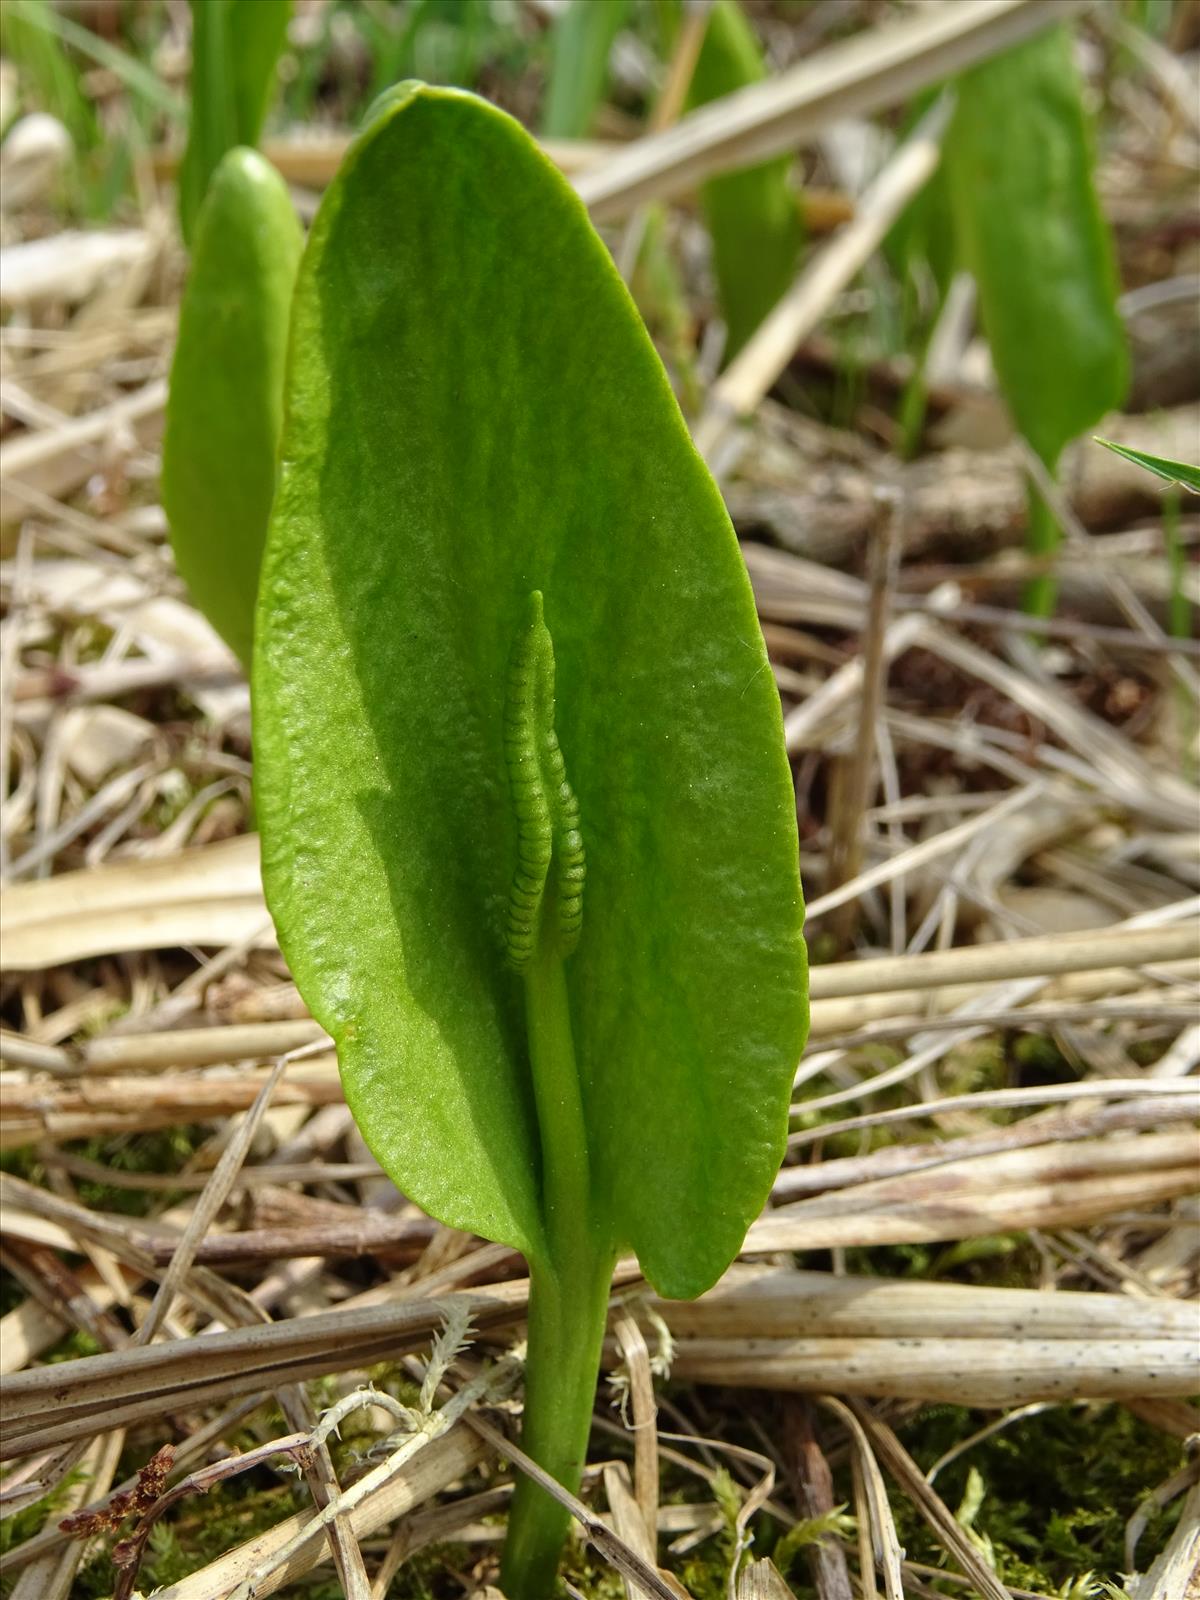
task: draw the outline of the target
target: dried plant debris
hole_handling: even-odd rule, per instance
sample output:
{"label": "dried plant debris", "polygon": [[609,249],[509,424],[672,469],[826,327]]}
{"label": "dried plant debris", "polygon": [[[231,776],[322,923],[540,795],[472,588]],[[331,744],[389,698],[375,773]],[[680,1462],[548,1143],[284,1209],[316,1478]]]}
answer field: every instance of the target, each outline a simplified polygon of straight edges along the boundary
{"label": "dried plant debris", "polygon": [[[1116,454],[1079,440],[1047,482],[996,400],[967,285],[938,279],[936,161],[944,107],[902,136],[889,83],[879,39],[937,77],[946,30],[980,51],[983,23],[904,8],[884,22],[857,0],[839,7],[746,6],[774,83],[755,88],[737,125],[718,106],[675,128],[696,26],[660,49],[646,7],[631,3],[598,70],[592,137],[550,147],[596,209],[720,480],[754,588],[796,791],[812,965],[811,1042],[794,1078],[787,1155],[738,1261],[694,1304],[657,1299],[629,1260],[618,1262],[589,1452],[562,1592],[585,1596],[765,1597],[1185,1595],[1197,1557],[1200,1030],[1200,719],[1196,502]],[[319,1600],[500,1600],[498,1556],[512,1493],[528,1281],[520,1254],[431,1220],[387,1181],[353,1125],[330,1042],[297,993],[262,898],[246,679],[174,569],[160,493],[162,425],[185,260],[170,217],[187,55],[186,8],[135,9],[115,24],[9,0],[3,28],[3,171],[0,440],[0,1593],[18,1600],[214,1600],[302,1592]],[[1133,369],[1129,400],[1097,430],[1133,453],[1196,462],[1195,242],[1187,183],[1200,145],[1186,54],[1200,46],[1192,7],[1092,10],[1077,53],[1100,106],[1096,188],[1115,234]],[[779,93],[810,238],[783,313],[724,364],[708,237],[688,194],[728,152],[781,157],[762,118]],[[296,7],[265,144],[309,217],[374,89],[422,68],[376,7]],[[454,70],[537,126],[552,7],[480,8],[479,35],[443,18]],[[1062,528],[1056,615],[1025,617],[1019,597],[1046,568],[1023,549],[1030,477]],[[850,123],[833,96],[827,51],[854,82]]]}
{"label": "dried plant debris", "polygon": [[[175,1461],[175,1447],[168,1443],[161,1447],[139,1472],[135,1488],[115,1494],[101,1510],[74,1513],[59,1522],[60,1531],[72,1538],[85,1539],[106,1531],[117,1531],[130,1517],[141,1517],[152,1507],[162,1493]],[[125,1563],[116,1555],[117,1564]]]}

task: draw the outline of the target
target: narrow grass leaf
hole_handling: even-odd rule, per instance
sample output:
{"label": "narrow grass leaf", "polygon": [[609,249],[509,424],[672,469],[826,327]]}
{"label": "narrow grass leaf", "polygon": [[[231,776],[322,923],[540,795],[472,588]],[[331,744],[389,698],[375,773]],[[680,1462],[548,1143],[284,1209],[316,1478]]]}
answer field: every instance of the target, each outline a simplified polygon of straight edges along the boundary
{"label": "narrow grass leaf", "polygon": [[[6,46],[13,49],[9,30],[15,13],[27,29],[39,31],[56,42],[56,49],[43,51],[42,62],[55,61],[56,96],[62,96],[57,113],[77,135],[86,130],[63,114],[69,100],[74,106],[73,117],[85,114],[91,129],[88,143],[95,140],[95,117],[78,84],[78,79],[63,46],[68,45],[89,60],[111,72],[129,91],[176,122],[184,115],[184,106],[178,95],[147,65],[82,24],[63,14],[46,0],[6,0],[0,9],[5,25]],[[63,65],[73,80],[74,89],[67,88]]]}
{"label": "narrow grass leaf", "polygon": [[1178,485],[1195,494],[1200,494],[1200,467],[1153,455],[1122,445],[1095,435],[1096,442],[1118,455],[1169,483]]}
{"label": "narrow grass leaf", "polygon": [[628,0],[570,0],[554,25],[551,43],[551,59],[542,126],[543,135],[550,138],[584,138],[590,133],[607,86],[609,58],[613,43],[627,16]]}
{"label": "narrow grass leaf", "polygon": [[32,87],[39,107],[62,122],[70,133],[77,151],[86,150],[96,143],[97,131],[94,110],[79,86],[78,74],[64,47],[55,23],[57,19],[47,0],[11,0],[0,8],[0,37],[5,53]]}
{"label": "narrow grass leaf", "polygon": [[291,10],[291,0],[193,0],[191,106],[188,140],[179,174],[179,211],[184,240],[191,244],[208,184],[226,152],[237,145],[254,146],[258,141],[273,86],[275,69]]}
{"label": "narrow grass leaf", "polygon": [[[726,359],[735,355],[788,288],[796,272],[804,231],[797,194],[789,182],[791,159],[785,156],[713,178],[702,187],[702,204],[713,247],[713,259],[722,310],[727,326]],[[712,10],[687,100],[691,110],[764,79],[766,69],[756,35],[735,0],[718,0]]]}

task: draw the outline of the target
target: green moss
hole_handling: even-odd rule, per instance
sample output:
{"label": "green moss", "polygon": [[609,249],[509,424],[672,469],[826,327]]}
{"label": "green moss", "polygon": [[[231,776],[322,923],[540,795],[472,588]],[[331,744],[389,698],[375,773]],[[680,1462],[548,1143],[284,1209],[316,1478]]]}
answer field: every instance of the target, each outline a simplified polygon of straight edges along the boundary
{"label": "green moss", "polygon": [[[940,1473],[935,1485],[945,1501],[990,1546],[1001,1578],[1008,1584],[1054,1594],[1088,1574],[1120,1586],[1124,1557],[1125,1524],[1153,1487],[1179,1469],[1183,1454],[1178,1441],[1150,1427],[1120,1405],[1054,1408],[1019,1422],[975,1446]],[[941,1406],[927,1408],[903,1434],[905,1444],[923,1470],[982,1425],[987,1417],[961,1407]],[[891,1498],[901,1540],[913,1560],[939,1565],[940,1550],[909,1501],[897,1494]],[[1144,1570],[1165,1542],[1179,1514],[1179,1501],[1152,1518],[1138,1547],[1138,1566]]]}
{"label": "green moss", "polygon": [[562,1577],[589,1600],[624,1600],[625,1592],[621,1581],[611,1567],[591,1549],[584,1546],[573,1537],[569,1542],[562,1570]]}
{"label": "green moss", "polygon": [[[278,1479],[267,1469],[260,1469],[217,1485],[207,1496],[182,1501],[175,1515],[155,1525],[139,1574],[139,1586],[144,1593],[179,1580],[311,1503],[302,1483]],[[119,1535],[112,1535],[96,1559],[79,1572],[72,1590],[73,1600],[105,1600],[111,1595],[115,1574],[108,1554]],[[341,1591],[332,1579],[305,1590],[311,1600],[333,1600]]]}
{"label": "green moss", "polygon": [[[186,1125],[158,1130],[134,1136],[100,1137],[69,1148],[78,1155],[118,1172],[164,1175],[181,1171],[211,1134],[211,1129],[202,1125]],[[76,1186],[81,1203],[92,1209],[139,1218],[166,1209],[178,1200],[184,1192],[119,1187],[91,1179],[79,1179]]]}
{"label": "green moss", "polygon": [[[72,1485],[80,1480],[82,1475],[79,1469],[75,1469],[44,1499],[19,1511],[0,1522],[0,1554],[6,1554],[41,1531],[52,1514],[56,1514],[63,1508],[68,1491]],[[5,1579],[0,1579],[0,1593],[7,1592],[3,1587]]]}
{"label": "green moss", "polygon": [[[115,1172],[164,1175],[181,1171],[210,1136],[211,1127],[199,1124],[167,1128],[135,1135],[105,1135],[65,1145],[65,1151]],[[75,1180],[79,1202],[91,1209],[139,1218],[167,1208],[182,1196],[183,1192],[120,1187],[90,1177]],[[45,1187],[45,1170],[34,1145],[0,1151],[0,1170],[30,1183]]]}
{"label": "green moss", "polygon": [[31,1145],[0,1150],[0,1172],[31,1182],[37,1181],[37,1177],[43,1170],[37,1157],[35,1147]]}
{"label": "green moss", "polygon": [[[993,1558],[1002,1580],[1012,1587],[1081,1599],[1086,1592],[1101,1596],[1105,1581],[1121,1593],[1125,1524],[1151,1490],[1182,1465],[1182,1446],[1118,1405],[1054,1408],[1024,1420],[975,1446],[938,1475],[936,1489]],[[945,1405],[928,1407],[901,1431],[904,1443],[924,1470],[991,1420],[993,1414]],[[723,1531],[680,1560],[663,1557],[695,1600],[725,1600],[731,1544]],[[799,1600],[814,1596],[803,1551],[770,1518],[760,1514],[751,1524],[754,1557],[770,1556],[786,1567],[788,1585]],[[946,1565],[945,1556],[909,1500],[889,1482],[889,1494],[901,1541],[911,1559],[931,1566]],[[577,1549],[565,1574],[586,1600],[615,1600],[622,1592],[604,1562]],[[1153,1517],[1138,1547],[1138,1566],[1144,1571],[1165,1543],[1178,1517],[1180,1501]],[[768,1397],[738,1396],[765,1426],[779,1427]],[[664,1500],[696,1497],[695,1480],[671,1488],[672,1470],[664,1472]],[[851,1497],[848,1470],[842,1465],[835,1474],[834,1497],[843,1502]],[[963,1594],[961,1583],[943,1586],[948,1599]]]}
{"label": "green moss", "polygon": [[1078,1077],[1078,1072],[1063,1054],[1058,1044],[1052,1037],[1043,1034],[1021,1033],[1011,1040],[1009,1049],[1016,1079],[1023,1085],[1034,1086],[1072,1081]]}

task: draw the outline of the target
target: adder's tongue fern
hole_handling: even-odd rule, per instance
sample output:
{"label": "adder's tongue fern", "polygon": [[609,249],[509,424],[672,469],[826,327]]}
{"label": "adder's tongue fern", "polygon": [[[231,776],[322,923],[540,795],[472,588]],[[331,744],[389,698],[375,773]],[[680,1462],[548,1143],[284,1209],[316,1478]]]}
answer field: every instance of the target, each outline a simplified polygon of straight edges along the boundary
{"label": "adder's tongue fern", "polygon": [[[321,204],[297,278],[279,481],[263,565],[253,684],[256,786],[268,902],[301,994],[337,1042],[346,1096],[376,1157],[405,1192],[442,1221],[522,1250],[531,1276],[523,1447],[566,1487],[579,1488],[615,1256],[630,1248],[662,1294],[689,1297],[710,1286],[734,1257],[783,1156],[790,1086],[808,1020],[795,810],[777,697],[733,531],[627,293],[576,196],[515,121],[464,92],[406,84],[384,97]],[[542,1600],[552,1592],[568,1516],[525,1479],[515,1494],[501,1580],[512,1600]]]}

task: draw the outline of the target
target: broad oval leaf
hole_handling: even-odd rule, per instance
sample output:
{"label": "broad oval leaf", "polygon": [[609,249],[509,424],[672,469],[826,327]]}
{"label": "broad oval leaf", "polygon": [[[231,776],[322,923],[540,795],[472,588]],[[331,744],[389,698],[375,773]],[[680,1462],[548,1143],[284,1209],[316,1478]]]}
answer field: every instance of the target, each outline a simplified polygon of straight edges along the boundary
{"label": "broad oval leaf", "polygon": [[521,980],[509,955],[515,872],[527,853],[510,794],[523,631],[549,629],[538,658],[587,859],[581,927],[564,969],[601,1243],[634,1247],[658,1289],[677,1297],[703,1291],[735,1255],[783,1154],[789,1088],[807,1024],[794,800],[774,684],[731,526],[626,291],[577,198],[515,121],[465,92],[404,85],[357,140],[318,214],[297,282],[280,480],[261,583],[254,685],[256,780],[268,898],[299,989],[337,1042],[347,1098],[375,1154],[397,1183],[433,1215],[544,1259],[546,1242]]}
{"label": "broad oval leaf", "polygon": [[196,602],[249,670],[258,574],[275,484],[290,302],[304,237],[283,179],[265,159],[248,148],[229,151],[217,170],[200,215],[171,374],[163,452],[163,497],[177,564]]}
{"label": "broad oval leaf", "polygon": [[1129,376],[1125,335],[1116,302],[1117,281],[1112,242],[1093,184],[1091,143],[1068,27],[1056,26],[967,72],[958,81],[956,110],[945,140],[945,158],[962,250],[977,283],[981,315],[1000,385],[1018,428],[1051,468],[1065,444],[1123,401]]}

